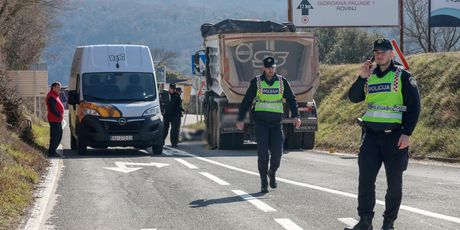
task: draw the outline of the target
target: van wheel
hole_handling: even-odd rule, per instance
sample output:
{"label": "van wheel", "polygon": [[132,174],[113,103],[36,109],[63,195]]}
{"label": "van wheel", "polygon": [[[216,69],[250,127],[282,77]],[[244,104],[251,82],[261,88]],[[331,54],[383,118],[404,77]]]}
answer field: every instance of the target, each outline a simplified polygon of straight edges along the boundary
{"label": "van wheel", "polygon": [[81,155],[83,155],[87,153],[87,147],[84,139],[81,135],[77,141],[78,154]]}
{"label": "van wheel", "polygon": [[76,139],[77,145],[78,154],[81,155],[83,155],[87,153],[87,147],[86,138],[86,133],[83,127],[79,127],[78,132],[78,139]]}
{"label": "van wheel", "polygon": [[71,150],[76,150],[77,148],[77,140],[71,133]]}
{"label": "van wheel", "polygon": [[163,151],[163,145],[152,145],[152,154],[155,155],[162,155]]}

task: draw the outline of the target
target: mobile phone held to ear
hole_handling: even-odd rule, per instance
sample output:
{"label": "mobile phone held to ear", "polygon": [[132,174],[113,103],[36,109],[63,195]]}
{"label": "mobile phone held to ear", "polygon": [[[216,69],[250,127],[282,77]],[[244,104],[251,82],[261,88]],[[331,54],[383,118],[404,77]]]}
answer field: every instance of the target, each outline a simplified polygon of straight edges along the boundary
{"label": "mobile phone held to ear", "polygon": [[370,60],[372,62],[369,64],[369,68],[370,70],[373,66],[373,62],[375,61],[375,56],[373,55]]}

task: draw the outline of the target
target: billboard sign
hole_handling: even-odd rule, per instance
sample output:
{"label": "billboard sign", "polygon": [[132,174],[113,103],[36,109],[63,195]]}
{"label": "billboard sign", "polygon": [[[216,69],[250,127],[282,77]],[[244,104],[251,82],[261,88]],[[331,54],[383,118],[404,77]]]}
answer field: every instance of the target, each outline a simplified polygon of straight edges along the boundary
{"label": "billboard sign", "polygon": [[460,0],[431,0],[430,19],[430,27],[460,27]]}
{"label": "billboard sign", "polygon": [[399,26],[399,0],[315,0],[292,0],[292,7],[293,23],[298,27],[351,27],[374,26]]}

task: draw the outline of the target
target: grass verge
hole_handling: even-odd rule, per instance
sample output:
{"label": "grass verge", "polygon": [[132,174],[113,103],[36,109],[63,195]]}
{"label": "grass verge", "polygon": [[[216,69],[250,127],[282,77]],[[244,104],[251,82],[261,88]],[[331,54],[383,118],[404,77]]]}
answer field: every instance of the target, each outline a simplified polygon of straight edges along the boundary
{"label": "grass verge", "polygon": [[[449,158],[460,159],[460,52],[449,52],[451,53],[419,54],[408,57],[410,70],[417,80],[421,97],[422,110],[420,116],[419,122],[411,137],[410,153],[412,157],[423,158]],[[356,104],[351,103],[348,98],[348,90],[358,75],[359,65],[337,65],[333,66],[323,65],[321,69],[321,84],[316,95],[316,99],[318,103],[319,131],[317,132],[316,147],[322,149],[331,151],[358,152],[360,141],[361,129],[355,124],[355,119],[363,114],[366,108],[364,102]]]}
{"label": "grass verge", "polygon": [[[34,187],[39,181],[48,164],[43,151],[46,147],[46,143],[44,139],[40,140],[43,135],[48,135],[44,127],[37,127],[37,141],[36,146],[42,146],[38,149],[25,143],[15,134],[6,129],[5,125],[0,125],[0,131],[3,135],[0,135],[0,221],[0,229],[15,229],[20,219],[33,200],[33,193]],[[2,117],[0,124],[5,124],[5,121]],[[34,130],[36,125],[34,124]]]}

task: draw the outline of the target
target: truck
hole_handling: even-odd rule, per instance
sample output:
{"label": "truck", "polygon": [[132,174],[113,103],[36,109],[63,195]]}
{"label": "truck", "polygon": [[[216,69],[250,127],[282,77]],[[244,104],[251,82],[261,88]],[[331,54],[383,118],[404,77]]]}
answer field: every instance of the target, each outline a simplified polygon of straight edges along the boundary
{"label": "truck", "polygon": [[77,150],[79,154],[87,154],[87,147],[104,148],[115,146],[143,148],[152,148],[153,154],[162,154],[163,146],[163,117],[160,110],[160,104],[154,68],[150,51],[147,46],[116,44],[112,45],[95,45],[81,46],[76,48],[72,64],[69,82],[69,96],[68,100],[69,108],[69,120],[71,149]]}
{"label": "truck", "polygon": [[[201,26],[201,33],[203,40],[203,48],[193,55],[194,72],[204,78],[206,85],[203,101],[203,110],[207,134],[206,139],[211,149],[237,149],[242,147],[245,141],[255,141],[255,128],[251,110],[244,120],[245,129],[241,131],[235,127],[240,104],[252,79],[256,76],[262,74],[263,59],[272,55],[277,61],[277,73],[288,79],[291,87],[296,96],[302,124],[298,130],[293,127],[289,109],[284,100],[283,129],[285,138],[284,147],[290,149],[313,149],[315,140],[315,133],[318,129],[317,110],[314,96],[319,84],[319,67],[318,40],[315,34],[307,32],[297,32],[295,26],[290,23],[281,24],[269,21],[253,20],[235,20],[227,19],[215,24],[206,23]],[[200,67],[200,61],[202,64],[205,58],[204,66]]]}

